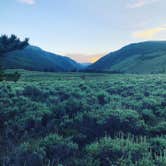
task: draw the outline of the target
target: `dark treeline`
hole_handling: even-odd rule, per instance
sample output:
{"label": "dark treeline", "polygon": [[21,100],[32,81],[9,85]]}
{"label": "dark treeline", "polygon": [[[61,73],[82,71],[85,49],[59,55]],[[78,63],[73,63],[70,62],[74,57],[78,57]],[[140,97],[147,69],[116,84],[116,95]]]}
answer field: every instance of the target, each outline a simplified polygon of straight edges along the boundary
{"label": "dark treeline", "polygon": [[4,35],[0,36],[0,56],[3,56],[4,54],[12,51],[21,49],[25,48],[28,44],[29,39],[27,38],[26,37],[24,41],[22,41],[16,36],[12,34],[11,36]]}
{"label": "dark treeline", "polygon": [[[16,50],[20,50],[25,48],[28,44],[29,39],[27,38],[24,39],[26,40],[21,41],[17,36],[12,34],[11,36],[3,35],[0,36],[0,56],[5,56],[6,53]],[[4,73],[3,68],[3,57],[2,60],[0,63],[0,81],[7,79],[12,79],[8,77],[13,77],[14,79],[15,81],[17,77],[18,79],[19,77],[18,73],[14,73],[12,76],[12,74],[8,75]]]}

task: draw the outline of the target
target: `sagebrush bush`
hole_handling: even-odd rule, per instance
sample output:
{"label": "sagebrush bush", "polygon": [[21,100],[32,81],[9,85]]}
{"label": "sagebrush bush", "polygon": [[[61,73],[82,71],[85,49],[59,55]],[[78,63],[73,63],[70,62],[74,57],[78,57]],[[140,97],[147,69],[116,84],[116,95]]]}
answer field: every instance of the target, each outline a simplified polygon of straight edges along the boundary
{"label": "sagebrush bush", "polygon": [[[0,82],[0,165],[7,166],[41,166],[52,166],[56,165],[71,166],[108,166],[112,165],[123,166],[165,166],[166,162],[166,130],[165,87],[166,78],[165,75],[119,75],[99,74],[63,73],[49,74],[33,72],[20,71],[22,77],[17,83],[11,82]],[[86,77],[82,79],[82,75]]]}

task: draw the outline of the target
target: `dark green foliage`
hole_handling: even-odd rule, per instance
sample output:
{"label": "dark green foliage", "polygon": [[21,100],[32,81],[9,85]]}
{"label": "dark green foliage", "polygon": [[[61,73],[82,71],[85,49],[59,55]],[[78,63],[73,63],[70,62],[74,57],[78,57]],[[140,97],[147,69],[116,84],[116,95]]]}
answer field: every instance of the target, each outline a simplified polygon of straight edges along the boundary
{"label": "dark green foliage", "polygon": [[29,158],[31,158],[31,161],[38,163],[48,164],[50,162],[51,165],[60,164],[66,164],[70,165],[72,164],[72,160],[68,160],[68,159],[76,157],[78,152],[78,148],[77,144],[73,143],[73,142],[63,138],[63,137],[56,134],[50,134],[42,139],[32,140],[29,142],[25,142],[20,145],[16,150],[18,155],[19,155],[18,159],[11,164],[14,164],[21,161],[20,160],[20,155],[24,154],[23,159],[21,162],[26,161],[27,163],[27,166],[31,166],[31,163],[28,164]]}
{"label": "dark green foliage", "polygon": [[130,163],[134,165],[137,162],[142,159],[146,154],[148,157],[148,149],[149,147],[147,143],[142,141],[138,142],[134,142],[132,137],[126,138],[115,138],[113,139],[109,137],[105,137],[103,138],[97,142],[91,144],[86,147],[86,151],[95,159],[96,158],[98,158],[100,162],[100,165],[105,166],[113,165],[123,163],[124,161]]}
{"label": "dark green foliage", "polygon": [[[66,57],[51,53],[41,49],[41,48],[29,45],[25,49],[13,51],[4,55],[6,56],[2,58],[6,61],[4,61],[4,67],[7,69],[24,69],[32,71],[36,71],[53,72],[58,72],[71,71],[78,68],[78,70],[81,66],[80,64],[71,59],[67,57]],[[0,56],[0,60],[2,59]]]}
{"label": "dark green foliage", "polygon": [[0,66],[0,81],[3,81],[4,79],[4,72],[1,65]]}
{"label": "dark green foliage", "polygon": [[8,52],[10,52],[16,50],[22,49],[26,47],[28,44],[29,39],[27,38],[23,41],[19,41],[21,40],[14,35],[11,35],[9,38],[7,35],[3,35],[1,36],[0,37],[0,54],[1,56]]}
{"label": "dark green foliage", "polygon": [[20,78],[20,74],[16,72],[17,73],[11,74],[7,74],[9,75],[4,74],[3,69],[5,61],[4,58],[5,54],[8,53],[12,51],[24,49],[26,47],[27,47],[29,39],[27,38],[23,41],[22,41],[14,35],[12,35],[9,37],[5,35],[1,35],[3,36],[0,36],[0,59],[1,57],[0,62],[0,81],[4,80],[8,80],[15,81],[15,82]]}
{"label": "dark green foliage", "polygon": [[[8,81],[0,83],[0,129],[1,133],[0,138],[0,164],[6,166],[39,166],[52,166],[56,165],[71,166],[109,166],[113,165],[118,166],[165,166],[166,160],[166,112],[165,108],[166,88],[166,79],[165,75],[127,75],[79,73],[55,73],[29,72],[20,70],[21,78],[17,84]],[[9,70],[4,73],[14,73],[16,70]]]}
{"label": "dark green foliage", "polygon": [[145,42],[133,44],[128,45],[117,51],[108,54],[100,59],[95,63],[89,66],[88,66],[87,70],[92,71],[98,71],[103,72],[101,71],[108,72],[114,72],[116,71],[120,73],[133,73],[137,74],[137,73],[141,74],[146,73],[150,74],[151,73],[166,73],[166,63],[162,63],[166,61],[166,41],[155,41],[153,42]]}
{"label": "dark green foliage", "polygon": [[98,93],[97,92],[97,97],[99,104],[103,105],[109,102],[109,96],[104,90],[102,93],[102,91]]}
{"label": "dark green foliage", "polygon": [[6,81],[12,81],[17,82],[21,76],[21,74],[17,72],[13,72],[15,73],[5,74],[5,76],[4,76]]}

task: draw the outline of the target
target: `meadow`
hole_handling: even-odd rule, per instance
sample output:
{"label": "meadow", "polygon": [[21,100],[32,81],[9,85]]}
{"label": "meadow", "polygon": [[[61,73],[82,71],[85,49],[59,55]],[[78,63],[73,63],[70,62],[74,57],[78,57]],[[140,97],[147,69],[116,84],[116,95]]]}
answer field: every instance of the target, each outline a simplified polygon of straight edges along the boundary
{"label": "meadow", "polygon": [[36,72],[20,70],[21,76],[18,82],[6,81],[0,82],[0,166],[166,166],[166,74],[151,74],[147,75],[125,74],[83,73],[52,73]]}

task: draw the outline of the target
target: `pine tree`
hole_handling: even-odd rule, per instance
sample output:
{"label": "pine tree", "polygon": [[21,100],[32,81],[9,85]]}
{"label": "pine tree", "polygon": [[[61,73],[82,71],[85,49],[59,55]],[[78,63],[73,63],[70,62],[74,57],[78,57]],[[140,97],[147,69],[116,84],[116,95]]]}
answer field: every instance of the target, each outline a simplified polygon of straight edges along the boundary
{"label": "pine tree", "polygon": [[17,36],[13,35],[12,34],[9,38],[7,35],[3,35],[1,36],[0,37],[0,56],[2,57],[0,63],[0,81],[4,80],[5,76],[3,69],[3,55],[4,57],[6,53],[16,50],[20,50],[23,49],[28,46],[28,43],[29,39],[27,38],[26,37],[24,41],[21,41]]}

